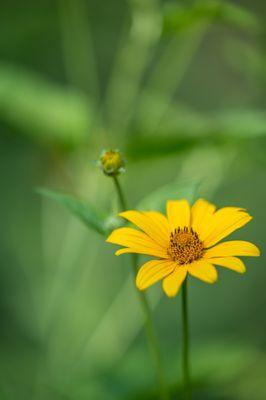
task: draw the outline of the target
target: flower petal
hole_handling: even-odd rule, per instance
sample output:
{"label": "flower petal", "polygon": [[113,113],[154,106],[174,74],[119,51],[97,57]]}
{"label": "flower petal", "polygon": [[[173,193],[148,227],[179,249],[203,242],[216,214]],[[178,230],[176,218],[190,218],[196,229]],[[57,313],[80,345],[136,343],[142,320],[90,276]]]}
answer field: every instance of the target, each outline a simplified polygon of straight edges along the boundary
{"label": "flower petal", "polygon": [[211,262],[211,258],[221,257],[234,256],[259,256],[260,254],[260,250],[253,244],[249,242],[245,241],[227,241],[229,242],[224,242],[217,245],[211,248],[206,250],[203,257],[206,259],[210,259],[210,263]]}
{"label": "flower petal", "polygon": [[127,247],[127,248],[131,248],[131,251],[118,252],[115,254],[119,255],[126,252],[131,252],[150,255],[162,258],[168,258],[167,250],[154,241],[148,236],[144,233],[131,228],[123,228],[115,229],[107,239],[107,242],[116,244]]}
{"label": "flower petal", "polygon": [[161,259],[169,260],[169,258],[168,254],[165,253],[165,254],[160,253],[153,250],[147,249],[146,247],[140,248],[139,246],[137,247],[127,247],[119,249],[115,252],[115,255],[118,256],[129,253],[134,254],[141,254],[151,256],[158,257]]}
{"label": "flower petal", "polygon": [[169,224],[166,218],[162,214],[158,213],[151,213],[135,211],[126,211],[119,214],[122,217],[126,219],[134,224],[141,229],[156,242],[160,245],[167,246],[169,241],[170,233],[170,229]]}
{"label": "flower petal", "polygon": [[212,246],[230,234],[234,231],[240,228],[249,222],[252,218],[245,210],[233,207],[224,207],[226,208],[219,209],[213,216],[212,220],[210,224],[210,231],[208,235],[203,238],[205,247],[209,247]]}
{"label": "flower petal", "polygon": [[170,274],[174,270],[176,263],[171,261],[161,260],[151,260],[146,263],[142,266],[138,272],[136,279],[136,285],[139,290],[143,290],[157,282],[157,281],[162,279],[166,276]]}
{"label": "flower petal", "polygon": [[227,257],[223,258],[212,258],[211,261],[214,265],[216,265],[224,267],[240,273],[244,273],[246,270],[244,263],[239,258],[235,257]]}
{"label": "flower petal", "polygon": [[206,231],[215,211],[216,207],[212,204],[202,199],[198,199],[192,207],[191,212],[191,226],[195,232],[197,232],[201,240],[203,240],[202,238],[206,236]]}
{"label": "flower petal", "polygon": [[131,248],[120,248],[122,249],[118,249],[115,253],[116,257],[117,256],[128,253],[137,253]]}
{"label": "flower petal", "polygon": [[178,292],[187,274],[187,268],[182,266],[178,266],[180,267],[176,267],[174,271],[163,280],[163,289],[167,296],[170,297],[174,297]]}
{"label": "flower petal", "polygon": [[187,200],[186,199],[182,199],[182,200],[173,201],[171,200],[167,202],[167,214],[170,225],[172,230],[176,228],[181,227],[182,228],[186,226],[189,227],[190,225],[190,206]]}
{"label": "flower petal", "polygon": [[161,231],[167,238],[169,241],[169,237],[171,230],[171,228],[168,220],[165,215],[161,214],[160,212],[154,211],[145,211],[143,213],[152,219],[156,225],[157,227],[158,225]]}
{"label": "flower petal", "polygon": [[203,260],[199,260],[192,263],[187,266],[189,274],[207,283],[213,283],[217,281],[218,275],[216,269],[212,264],[208,262]]}

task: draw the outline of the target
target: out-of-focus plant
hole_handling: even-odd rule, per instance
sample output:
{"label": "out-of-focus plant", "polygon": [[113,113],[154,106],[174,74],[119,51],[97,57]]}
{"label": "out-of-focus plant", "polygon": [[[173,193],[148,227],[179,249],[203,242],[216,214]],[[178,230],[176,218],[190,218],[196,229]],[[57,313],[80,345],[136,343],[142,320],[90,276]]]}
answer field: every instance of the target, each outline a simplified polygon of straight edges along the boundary
{"label": "out-of-focus plant", "polygon": [[84,145],[89,139],[91,135],[91,122],[93,113],[92,107],[85,93],[73,87],[67,88],[54,83],[49,82],[38,75],[8,64],[1,63],[0,68],[0,118],[4,120],[21,132],[43,144],[50,145],[53,143],[63,147],[74,147]]}
{"label": "out-of-focus plant", "polygon": [[[121,147],[129,153],[132,159],[155,155],[162,154],[176,153],[210,142],[220,145],[227,141],[228,137],[247,140],[255,135],[265,135],[265,111],[256,109],[224,110],[206,114],[197,112],[189,104],[176,103],[175,96],[179,86],[206,36],[215,24],[228,24],[236,30],[246,30],[253,37],[261,32],[260,20],[251,12],[231,2],[200,0],[187,6],[168,3],[164,6],[154,0],[144,3],[131,1],[129,5],[132,16],[132,23],[129,29],[125,31],[121,44],[116,55],[109,83],[104,98],[99,95],[99,77],[96,71],[95,53],[92,47],[91,33],[87,25],[87,9],[83,0],[76,1],[59,2],[59,13],[62,32],[62,46],[69,86],[61,87],[33,73],[6,63],[1,63],[0,74],[0,117],[9,124],[14,126],[20,131],[43,143],[54,143],[58,146],[77,148],[81,149],[85,144],[93,144],[95,135],[116,137],[120,133]],[[154,55],[161,46],[160,56],[153,61]],[[152,71],[146,74],[148,68]]]}

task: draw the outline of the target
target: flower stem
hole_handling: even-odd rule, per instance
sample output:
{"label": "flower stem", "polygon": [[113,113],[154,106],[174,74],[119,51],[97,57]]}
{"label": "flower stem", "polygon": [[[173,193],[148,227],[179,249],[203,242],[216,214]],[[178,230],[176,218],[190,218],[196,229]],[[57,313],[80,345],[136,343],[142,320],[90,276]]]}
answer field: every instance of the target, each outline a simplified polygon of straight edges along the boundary
{"label": "flower stem", "polygon": [[[157,339],[155,333],[155,331],[150,308],[146,295],[142,291],[137,290],[137,292],[140,303],[145,319],[145,328],[147,339],[149,346],[151,354],[153,358],[156,369],[157,378],[160,392],[160,400],[169,400],[169,397],[165,381],[162,360]],[[127,210],[127,203],[120,184],[118,179],[116,176],[113,178],[118,197],[121,210]],[[137,262],[138,258],[137,254],[132,254],[132,269],[135,277],[137,270]]]}
{"label": "flower stem", "polygon": [[121,210],[124,211],[127,209],[127,205],[125,197],[122,190],[121,186],[117,177],[118,176],[114,176],[113,178],[119,201]]}
{"label": "flower stem", "polygon": [[190,374],[189,367],[189,338],[188,321],[188,317],[187,294],[187,283],[188,279],[186,278],[182,286],[182,322],[183,344],[182,363],[183,375],[185,395],[184,399],[187,400],[191,400]]}

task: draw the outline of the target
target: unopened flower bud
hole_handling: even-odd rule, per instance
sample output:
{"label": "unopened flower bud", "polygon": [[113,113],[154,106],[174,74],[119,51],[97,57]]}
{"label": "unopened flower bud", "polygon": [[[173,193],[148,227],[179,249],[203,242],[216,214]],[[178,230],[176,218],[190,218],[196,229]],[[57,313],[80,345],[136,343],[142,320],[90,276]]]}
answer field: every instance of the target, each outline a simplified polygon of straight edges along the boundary
{"label": "unopened flower bud", "polygon": [[104,173],[109,176],[114,177],[125,171],[125,163],[120,151],[116,150],[105,150],[100,154],[99,164]]}

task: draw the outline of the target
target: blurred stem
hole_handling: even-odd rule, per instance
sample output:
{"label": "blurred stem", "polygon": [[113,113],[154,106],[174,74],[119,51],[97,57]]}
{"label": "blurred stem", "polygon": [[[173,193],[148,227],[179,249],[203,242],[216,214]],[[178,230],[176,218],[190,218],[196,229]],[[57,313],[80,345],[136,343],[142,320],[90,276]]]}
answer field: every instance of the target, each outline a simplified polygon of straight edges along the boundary
{"label": "blurred stem", "polygon": [[183,343],[182,364],[185,395],[185,399],[187,400],[191,400],[190,374],[189,367],[189,334],[188,323],[188,319],[187,290],[187,284],[188,278],[186,278],[182,286],[182,323]]}
{"label": "blurred stem", "polygon": [[[164,375],[162,360],[157,339],[155,333],[155,331],[150,308],[147,298],[144,292],[137,290],[137,292],[140,303],[145,319],[145,328],[146,334],[150,349],[151,354],[153,358],[156,369],[157,376],[160,392],[160,400],[169,400],[169,397],[165,380]],[[119,201],[121,210],[127,210],[127,203],[124,195],[119,181],[116,176],[113,178]],[[132,264],[133,276],[135,277],[137,270],[138,257],[137,254],[132,254]]]}
{"label": "blurred stem", "polygon": [[61,26],[62,47],[67,77],[69,83],[86,92],[92,98],[97,101],[99,97],[99,81],[97,71],[96,60],[91,38],[91,33],[89,27],[89,18],[87,6],[87,2],[84,0],[58,0],[59,10],[59,15]]}
{"label": "blurred stem", "polygon": [[130,29],[128,29],[128,22],[126,17],[124,24],[124,28],[121,34],[121,43],[115,56],[114,65],[112,69],[111,74],[106,93],[105,110],[104,109],[108,131],[116,132],[120,141],[125,140],[132,117],[135,107],[135,103],[138,97],[142,83],[143,75],[152,58],[154,49],[160,37],[160,24],[161,18],[159,0],[144,0],[140,1],[132,0],[127,1],[131,18]]}

